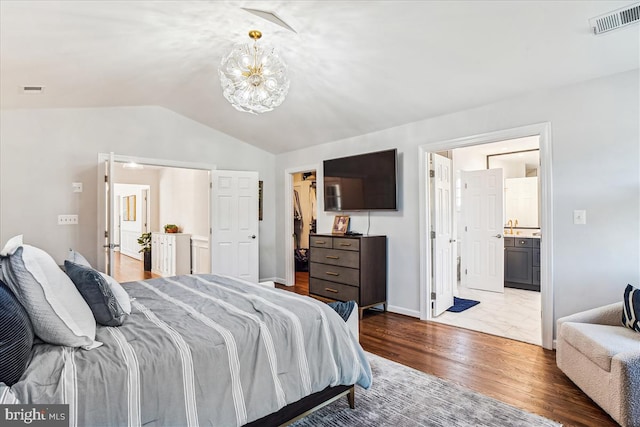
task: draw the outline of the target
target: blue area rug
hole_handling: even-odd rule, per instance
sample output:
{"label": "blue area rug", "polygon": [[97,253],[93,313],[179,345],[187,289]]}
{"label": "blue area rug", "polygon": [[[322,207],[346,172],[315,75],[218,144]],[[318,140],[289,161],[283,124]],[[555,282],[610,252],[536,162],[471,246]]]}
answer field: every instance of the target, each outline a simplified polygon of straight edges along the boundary
{"label": "blue area rug", "polygon": [[454,305],[447,309],[447,311],[452,312],[461,312],[470,308],[480,303],[479,301],[459,298],[458,297],[454,297]]}

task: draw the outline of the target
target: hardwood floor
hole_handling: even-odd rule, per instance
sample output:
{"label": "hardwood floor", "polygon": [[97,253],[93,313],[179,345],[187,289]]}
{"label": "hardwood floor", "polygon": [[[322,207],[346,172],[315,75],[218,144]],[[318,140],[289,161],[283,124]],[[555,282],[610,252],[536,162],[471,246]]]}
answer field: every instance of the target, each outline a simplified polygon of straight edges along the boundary
{"label": "hardwood floor", "polygon": [[[563,374],[556,366],[555,352],[530,344],[434,322],[427,322],[402,315],[365,310],[363,318],[360,322],[360,342],[365,350],[416,369],[448,380],[527,411],[541,415],[569,426],[618,426],[615,422]],[[288,287],[281,285],[277,287],[308,296],[308,274],[297,272],[295,287]]]}
{"label": "hardwood floor", "polygon": [[[522,409],[548,418],[569,426],[609,427],[618,425],[559,370],[555,362],[555,352],[533,345],[504,338],[433,322],[427,322],[394,313],[366,310],[360,324],[360,342],[365,350],[429,374],[440,377]],[[128,257],[124,256],[116,260],[115,278],[122,282],[158,276],[142,271],[141,262]],[[297,272],[296,277],[296,286],[290,287],[277,284],[278,288],[308,296],[308,273]]]}
{"label": "hardwood floor", "polygon": [[158,275],[144,270],[143,266],[143,262],[125,255],[123,255],[119,252],[114,252],[114,278],[120,282],[124,282],[161,277]]}

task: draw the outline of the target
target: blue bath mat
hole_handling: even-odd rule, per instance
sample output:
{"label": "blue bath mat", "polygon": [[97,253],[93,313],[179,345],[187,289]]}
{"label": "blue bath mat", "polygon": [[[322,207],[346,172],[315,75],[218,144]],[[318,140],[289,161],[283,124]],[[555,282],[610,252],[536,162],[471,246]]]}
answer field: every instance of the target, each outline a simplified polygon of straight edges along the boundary
{"label": "blue bath mat", "polygon": [[447,309],[447,311],[452,312],[461,312],[470,308],[480,303],[480,301],[465,299],[454,297],[454,305]]}

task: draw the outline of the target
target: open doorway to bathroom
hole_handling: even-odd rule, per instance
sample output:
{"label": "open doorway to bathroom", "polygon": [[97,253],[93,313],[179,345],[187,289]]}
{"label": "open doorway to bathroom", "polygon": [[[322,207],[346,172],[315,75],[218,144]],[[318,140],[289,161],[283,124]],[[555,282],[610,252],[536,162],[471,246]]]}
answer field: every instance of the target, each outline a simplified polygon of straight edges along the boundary
{"label": "open doorway to bathroom", "polygon": [[[533,343],[551,349],[553,342],[552,238],[551,156],[550,123],[543,123],[420,146],[421,200],[421,252],[422,256],[421,281],[421,318],[455,325]],[[510,180],[529,178],[534,182],[535,199],[525,203],[526,196],[505,203],[505,182],[515,189]],[[456,298],[475,300],[481,303],[460,313],[447,312]],[[511,159],[515,164],[516,159],[523,159],[521,175],[511,176]],[[507,205],[528,206],[529,213],[506,213]],[[530,161],[527,154],[535,152],[540,158]],[[528,224],[528,216],[537,219],[537,223]],[[524,287],[520,282],[528,282]]]}
{"label": "open doorway to bathroom", "polygon": [[[434,315],[433,321],[475,330],[534,344],[541,345],[540,244],[541,240],[540,223],[539,136],[534,136],[454,149],[439,153],[451,161],[453,199],[450,219],[453,226],[456,254],[453,295],[459,304],[464,300],[480,303],[462,311],[445,311]],[[471,182],[478,177],[491,176],[499,169],[501,181],[495,190],[503,196],[497,199],[491,192],[483,192],[479,187],[482,181]],[[472,236],[475,227],[482,227],[484,223],[497,223],[498,231],[487,236],[488,244],[482,243],[483,236]],[[484,251],[483,247],[496,249],[497,257],[493,259],[491,249]],[[492,268],[501,274],[491,275]],[[487,200],[478,201],[481,196]]]}
{"label": "open doorway to bathroom", "polygon": [[292,196],[293,204],[293,251],[295,275],[295,285],[301,285],[308,284],[309,280],[309,235],[316,233],[317,208],[316,181],[316,170],[301,172],[293,174],[293,192]]}

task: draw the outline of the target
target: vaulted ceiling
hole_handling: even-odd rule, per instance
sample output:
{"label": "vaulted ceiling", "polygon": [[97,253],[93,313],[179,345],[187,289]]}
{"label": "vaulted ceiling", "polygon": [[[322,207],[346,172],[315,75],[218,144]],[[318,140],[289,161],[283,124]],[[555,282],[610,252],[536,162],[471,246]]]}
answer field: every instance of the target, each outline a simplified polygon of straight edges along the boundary
{"label": "vaulted ceiling", "polygon": [[[640,68],[640,25],[635,24],[597,37],[590,30],[588,19],[632,3],[628,1],[274,1],[264,2],[179,1],[0,1],[0,108],[64,108],[159,105],[273,153],[277,153],[359,135],[508,98],[534,90],[546,89]],[[237,111],[223,98],[217,71],[222,57],[235,43],[249,41],[247,33],[251,28],[263,31],[262,40],[278,47],[290,70],[291,86],[287,99],[275,110],[258,116]],[[297,34],[242,10],[242,6],[273,11],[296,30]],[[45,85],[42,95],[23,95],[18,88],[24,85]]]}

